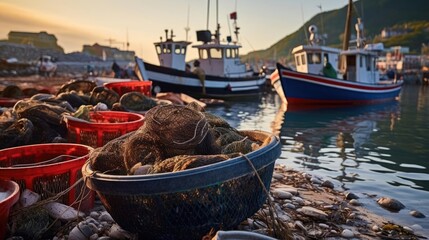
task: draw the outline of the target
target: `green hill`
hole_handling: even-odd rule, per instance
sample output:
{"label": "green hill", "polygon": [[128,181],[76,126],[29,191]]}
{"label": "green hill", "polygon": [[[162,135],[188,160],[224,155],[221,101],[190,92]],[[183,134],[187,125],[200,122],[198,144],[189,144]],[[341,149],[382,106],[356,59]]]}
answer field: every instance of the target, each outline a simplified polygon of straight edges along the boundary
{"label": "green hill", "polygon": [[[354,3],[352,22],[352,39],[354,32],[354,25],[358,16],[364,21],[364,33],[368,43],[384,42],[385,48],[400,45],[409,47],[412,53],[420,53],[422,44],[429,44],[429,0],[359,0]],[[290,59],[291,51],[295,46],[303,44],[307,42],[308,28],[311,24],[319,27],[319,34],[326,33],[328,37],[324,45],[341,48],[347,10],[347,5],[342,8],[317,14],[296,31],[277,42],[267,49],[251,52],[242,57],[243,61],[252,62],[256,59],[261,60],[268,60],[273,58],[273,56],[277,56],[277,60],[282,58]],[[385,39],[381,39],[381,31],[386,28],[399,29],[408,29],[403,35]],[[323,20],[323,30],[322,27],[322,18]]]}

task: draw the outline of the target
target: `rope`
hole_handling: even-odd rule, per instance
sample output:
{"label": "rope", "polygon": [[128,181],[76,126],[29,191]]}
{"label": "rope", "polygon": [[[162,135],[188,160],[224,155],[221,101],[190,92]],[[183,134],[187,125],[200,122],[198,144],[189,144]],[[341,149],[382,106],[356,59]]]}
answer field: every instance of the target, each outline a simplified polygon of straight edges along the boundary
{"label": "rope", "polygon": [[267,196],[267,198],[270,216],[273,223],[273,227],[274,237],[278,237],[282,236],[281,232],[282,234],[281,226],[285,227],[285,229],[284,229],[288,234],[282,237],[285,237],[291,240],[292,238],[290,235],[290,231],[287,224],[282,225],[278,226],[274,223],[279,221],[276,221],[276,216],[278,219],[278,215],[276,211],[274,211],[274,204],[271,200],[269,192],[266,188],[259,174],[254,166],[252,162],[247,156],[240,153],[240,156],[244,157],[252,168],[264,191]]}

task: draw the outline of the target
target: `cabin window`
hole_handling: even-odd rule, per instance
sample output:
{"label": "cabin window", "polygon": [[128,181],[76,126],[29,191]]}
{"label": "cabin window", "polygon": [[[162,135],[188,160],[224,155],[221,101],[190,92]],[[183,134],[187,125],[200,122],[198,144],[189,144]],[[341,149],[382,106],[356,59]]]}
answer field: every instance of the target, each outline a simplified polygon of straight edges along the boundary
{"label": "cabin window", "polygon": [[237,49],[225,49],[225,52],[226,58],[237,58],[238,56],[238,54]]}
{"label": "cabin window", "polygon": [[171,48],[172,48],[171,44],[165,44],[167,45],[162,45],[163,54],[164,53],[168,54],[171,53]]}
{"label": "cabin window", "polygon": [[232,50],[233,49],[225,49],[225,57],[228,58],[232,58],[232,53],[233,55]]}
{"label": "cabin window", "polygon": [[218,59],[222,58],[222,49],[218,48],[214,48],[210,49],[210,57],[214,59]]}
{"label": "cabin window", "polygon": [[296,65],[298,66],[302,65],[300,63],[300,56],[296,56]]}
{"label": "cabin window", "polygon": [[361,56],[357,56],[359,59],[360,68],[364,67],[363,66],[363,57]]}
{"label": "cabin window", "polygon": [[329,62],[329,55],[326,53],[324,53],[324,57],[323,58],[326,64],[327,63]]}
{"label": "cabin window", "polygon": [[372,64],[371,60],[371,56],[369,55],[367,55],[365,59],[365,63],[367,71],[371,71],[371,64]]}
{"label": "cabin window", "polygon": [[311,64],[320,64],[321,62],[321,54],[319,53],[308,53],[307,55],[308,63]]}
{"label": "cabin window", "polygon": [[206,59],[208,58],[208,54],[206,49],[199,49],[199,58],[202,59]]}
{"label": "cabin window", "polygon": [[181,46],[179,45],[175,45],[174,52],[176,54],[181,54]]}
{"label": "cabin window", "polygon": [[161,47],[158,45],[156,45],[156,51],[158,55],[161,54]]}
{"label": "cabin window", "polygon": [[301,57],[301,61],[304,66],[306,64],[306,60],[305,59],[306,55],[304,54],[302,54]]}

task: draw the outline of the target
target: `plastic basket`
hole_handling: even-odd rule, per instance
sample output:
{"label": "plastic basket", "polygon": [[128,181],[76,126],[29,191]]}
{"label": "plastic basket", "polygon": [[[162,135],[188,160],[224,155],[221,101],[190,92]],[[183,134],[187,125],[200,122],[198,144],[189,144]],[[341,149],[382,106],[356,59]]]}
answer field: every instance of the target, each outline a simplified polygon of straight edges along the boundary
{"label": "plastic basket", "polygon": [[83,121],[73,118],[67,118],[66,123],[68,131],[68,141],[74,143],[83,144],[94,147],[101,147],[111,140],[121,136],[127,133],[138,129],[144,122],[144,116],[139,114],[126,112],[114,111],[102,111],[98,112],[90,112],[90,122]]}
{"label": "plastic basket", "polygon": [[96,191],[106,209],[122,228],[137,234],[140,238],[155,239],[200,239],[212,229],[231,229],[260,209],[267,197],[262,186],[248,160],[252,162],[263,182],[266,189],[270,189],[275,160],[280,156],[281,147],[278,139],[268,133],[259,131],[241,131],[246,135],[263,142],[267,140],[267,144],[261,148],[246,155],[218,163],[177,172],[145,175],[127,176],[112,175],[93,172],[88,162],[83,166],[82,171],[88,187]]}
{"label": "plastic basket", "polygon": [[112,90],[116,92],[121,96],[126,93],[131,92],[139,92],[146,96],[151,96],[151,93],[152,81],[125,81],[123,82],[118,82],[106,83],[104,86],[107,88]]}
{"label": "plastic basket", "polygon": [[0,97],[0,107],[12,107],[21,99],[7,98]]}
{"label": "plastic basket", "polygon": [[5,198],[0,198],[0,239],[5,239],[6,232],[7,228],[6,227],[8,222],[9,214],[11,207],[18,201],[19,197],[19,185],[16,183],[12,181],[2,180],[0,178],[0,192],[7,193]]}
{"label": "plastic basket", "polygon": [[[0,179],[12,180],[16,182],[20,185],[21,191],[28,189],[33,191],[41,195],[41,199],[45,199],[53,196],[67,189],[77,182],[82,176],[81,169],[87,159],[92,148],[88,146],[78,144],[58,143],[52,143],[48,144],[40,144],[9,148],[0,150]],[[94,200],[94,192],[89,190],[82,182],[78,184],[62,197],[58,200],[65,204],[77,207],[84,211],[92,209]],[[56,159],[59,161],[50,163],[46,161]],[[83,200],[79,203],[75,201]]]}

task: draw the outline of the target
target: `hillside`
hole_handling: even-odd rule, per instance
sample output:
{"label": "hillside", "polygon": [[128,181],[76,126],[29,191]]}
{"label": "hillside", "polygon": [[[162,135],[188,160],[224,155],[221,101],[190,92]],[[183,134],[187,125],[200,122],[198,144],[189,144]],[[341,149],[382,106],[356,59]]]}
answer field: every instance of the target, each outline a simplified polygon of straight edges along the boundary
{"label": "hillside", "polygon": [[[364,33],[368,42],[382,42],[388,47],[398,45],[409,46],[412,53],[420,53],[422,43],[429,44],[429,5],[427,0],[359,0],[354,3],[352,26],[356,23],[356,17],[362,17],[365,27]],[[347,6],[344,7],[339,9],[320,13],[314,16],[296,31],[290,34],[266,49],[252,52],[242,57],[243,61],[252,62],[256,59],[273,59],[273,56],[277,56],[277,60],[284,58],[289,59],[292,48],[306,42],[306,37],[308,26],[313,25],[318,26],[320,34],[324,30],[328,37],[326,41],[326,45],[341,48],[347,10]],[[403,35],[390,38],[383,41],[380,36],[381,31],[385,28],[403,27],[406,26],[411,30]],[[322,27],[322,18],[323,20],[323,30]],[[354,27],[351,32],[354,33]]]}

